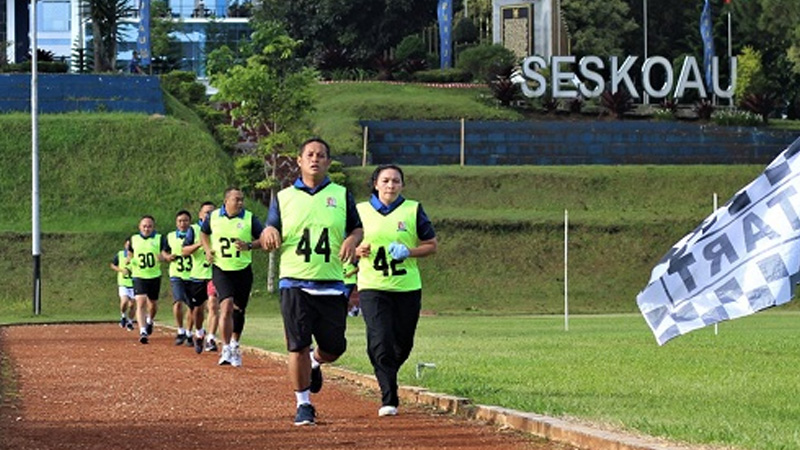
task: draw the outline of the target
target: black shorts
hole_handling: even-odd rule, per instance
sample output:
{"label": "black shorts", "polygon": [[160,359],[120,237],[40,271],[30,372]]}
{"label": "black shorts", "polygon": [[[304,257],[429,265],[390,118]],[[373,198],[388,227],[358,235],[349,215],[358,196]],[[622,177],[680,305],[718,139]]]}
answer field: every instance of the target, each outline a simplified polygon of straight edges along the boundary
{"label": "black shorts", "polygon": [[202,306],[208,298],[207,286],[208,282],[207,280],[187,280],[185,283],[185,288],[189,306],[193,308]]}
{"label": "black shorts", "polygon": [[288,352],[297,352],[311,345],[313,336],[320,350],[331,355],[338,356],[345,352],[347,343],[345,338],[348,299],[343,295],[312,295],[298,288],[281,289],[281,307]]}
{"label": "black shorts", "polygon": [[161,283],[161,277],[148,279],[137,278],[133,278],[134,286],[134,295],[146,295],[151,300],[158,300]]}
{"label": "black shorts", "polygon": [[212,279],[217,291],[217,297],[221,302],[226,299],[233,298],[233,302],[236,307],[242,311],[246,310],[252,288],[253,276],[251,265],[245,268],[237,271],[225,271],[220,269],[216,266],[212,267]]}

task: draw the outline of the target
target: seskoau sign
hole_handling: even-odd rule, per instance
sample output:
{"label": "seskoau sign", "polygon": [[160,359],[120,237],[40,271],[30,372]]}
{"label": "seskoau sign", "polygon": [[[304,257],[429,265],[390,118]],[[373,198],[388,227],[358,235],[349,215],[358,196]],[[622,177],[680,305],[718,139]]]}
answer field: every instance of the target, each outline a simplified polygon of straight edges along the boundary
{"label": "seskoau sign", "polygon": [[[580,95],[586,98],[598,97],[605,91],[608,82],[611,93],[617,93],[622,84],[635,100],[640,98],[640,92],[635,86],[630,72],[640,57],[630,55],[620,64],[617,56],[610,57],[607,65],[599,56],[584,56],[578,63],[578,76],[572,71],[564,70],[564,67],[575,67],[575,56],[555,56],[551,58],[549,79],[536,70],[548,68],[546,60],[539,56],[529,56],[522,62],[522,71],[513,78],[514,82],[519,83],[525,96],[530,97],[542,97],[549,88],[554,98],[575,98]],[[713,57],[711,64],[712,79],[709,87],[704,83],[699,66],[695,58],[691,56],[686,57],[676,79],[671,62],[662,56],[656,56],[645,59],[641,68],[641,81],[643,91],[651,97],[664,98],[674,92],[673,97],[678,99],[683,97],[688,90],[697,90],[701,98],[707,98],[712,94],[720,98],[732,98],[736,84],[737,61],[735,57],[730,58],[730,84],[724,91],[719,85],[719,64],[718,57]],[[662,71],[665,81],[662,87],[656,88],[652,86],[650,74],[654,71]],[[596,71],[608,68],[611,79],[607,81]]]}

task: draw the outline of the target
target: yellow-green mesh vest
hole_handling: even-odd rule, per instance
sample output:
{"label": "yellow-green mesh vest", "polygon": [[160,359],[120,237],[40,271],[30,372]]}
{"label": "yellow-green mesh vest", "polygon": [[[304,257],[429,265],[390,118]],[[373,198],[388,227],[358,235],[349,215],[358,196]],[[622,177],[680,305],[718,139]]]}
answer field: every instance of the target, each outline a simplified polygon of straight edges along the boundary
{"label": "yellow-green mesh vest", "polygon": [[282,238],[280,268],[280,278],[292,278],[301,280],[342,281],[342,265],[338,254],[345,236],[347,213],[346,189],[332,182],[313,195],[292,186],[282,190],[277,195],[280,207],[282,230]]}
{"label": "yellow-green mesh vest", "polygon": [[168,234],[167,239],[169,245],[171,249],[171,253],[175,258],[170,262],[169,269],[169,277],[187,280],[190,278],[190,274],[193,267],[193,261],[191,256],[184,257],[181,253],[184,238],[177,236],[177,230]]}
{"label": "yellow-green mesh vest", "polygon": [[226,271],[236,271],[248,267],[252,261],[252,250],[239,251],[234,243],[236,239],[248,242],[252,242],[252,212],[245,210],[243,217],[236,217],[230,218],[225,215],[220,215],[219,209],[210,213],[211,242],[214,253],[214,264],[220,269]]}
{"label": "yellow-green mesh vest", "polygon": [[131,238],[131,243],[133,250],[133,257],[131,262],[134,278],[149,279],[159,278],[161,275],[161,268],[159,259],[161,238],[160,234],[156,233],[146,239],[142,238],[140,234],[133,235]]}
{"label": "yellow-green mesh vest", "polygon": [[[190,274],[190,278],[197,280],[210,280],[212,277],[212,271],[211,266],[206,259],[204,250],[202,246],[200,246],[189,256],[192,260],[192,266]],[[192,228],[194,233],[194,244],[201,243],[200,239],[201,233],[200,225],[196,224],[192,224]]]}
{"label": "yellow-green mesh vest", "polygon": [[399,242],[410,248],[416,247],[418,242],[417,229],[417,220],[418,202],[405,199],[403,203],[385,217],[377,211],[369,202],[358,203],[357,207],[363,226],[364,234],[363,243],[370,243],[371,249],[369,257],[362,257],[359,262],[358,285],[359,290],[372,289],[399,292],[405,292],[421,289],[421,279],[416,258],[408,258],[401,262],[393,259],[388,250],[389,244],[393,242]]}
{"label": "yellow-green mesh vest", "polygon": [[[117,271],[117,280],[118,286],[128,287],[133,288],[133,282],[131,273],[129,271],[127,275]],[[125,250],[120,250],[117,255],[118,263],[118,267],[132,271],[132,261],[126,264],[127,258],[127,254]]]}

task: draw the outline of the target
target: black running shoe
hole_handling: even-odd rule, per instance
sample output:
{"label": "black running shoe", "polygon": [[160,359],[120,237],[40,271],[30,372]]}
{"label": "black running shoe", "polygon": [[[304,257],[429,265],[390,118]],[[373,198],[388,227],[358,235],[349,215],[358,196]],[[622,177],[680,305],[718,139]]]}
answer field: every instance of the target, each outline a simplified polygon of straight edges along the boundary
{"label": "black running shoe", "polygon": [[297,409],[296,416],[294,422],[294,426],[300,426],[315,425],[315,408],[310,404],[301,404]]}
{"label": "black running shoe", "polygon": [[203,338],[201,337],[195,336],[193,340],[194,349],[197,354],[201,354],[203,351]]}
{"label": "black running shoe", "polygon": [[187,336],[184,334],[177,334],[175,338],[175,345],[178,346],[184,344],[184,343],[187,339]]}
{"label": "black running shoe", "polygon": [[146,324],[146,332],[148,336],[153,334],[153,323],[151,322]]}
{"label": "black running shoe", "polygon": [[127,319],[124,317],[123,316],[120,320],[119,324],[121,328],[125,328],[126,326]]}
{"label": "black running shoe", "polygon": [[212,339],[207,342],[204,350],[207,352],[217,352],[218,350],[215,340]]}
{"label": "black running shoe", "polygon": [[149,341],[148,336],[146,333],[141,333],[140,336],[139,342],[142,344],[148,344]]}

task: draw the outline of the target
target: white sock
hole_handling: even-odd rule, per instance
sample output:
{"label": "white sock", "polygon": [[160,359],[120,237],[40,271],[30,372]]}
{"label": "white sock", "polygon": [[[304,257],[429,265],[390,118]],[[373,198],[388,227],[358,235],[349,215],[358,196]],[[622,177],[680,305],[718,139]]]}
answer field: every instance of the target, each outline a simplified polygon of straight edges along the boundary
{"label": "white sock", "polygon": [[205,330],[203,329],[200,329],[196,330],[196,336],[201,339],[203,338],[205,334]]}
{"label": "white sock", "polygon": [[186,329],[182,328],[178,328],[178,330],[177,334],[180,335],[184,335],[188,334]]}
{"label": "white sock", "polygon": [[233,350],[234,349],[239,347],[239,342],[236,340],[232,338],[230,342],[230,346]]}
{"label": "white sock", "polygon": [[215,341],[216,339],[215,335],[213,333],[209,333],[207,336],[207,340],[210,341]]}
{"label": "white sock", "polygon": [[310,391],[307,389],[303,391],[295,391],[297,405],[298,407],[303,404],[310,404]]}
{"label": "white sock", "polygon": [[313,350],[310,351],[310,356],[312,370],[313,369],[319,368],[320,364],[316,359],[314,355],[315,355],[315,351]]}
{"label": "white sock", "polygon": [[151,324],[152,322],[152,320],[150,316],[147,316],[146,318],[146,322],[147,324]]}
{"label": "white sock", "polygon": [[140,327],[140,334],[146,334],[146,328],[144,327]]}
{"label": "white sock", "polygon": [[125,319],[127,318],[125,313],[121,313],[121,317],[124,319]]}

